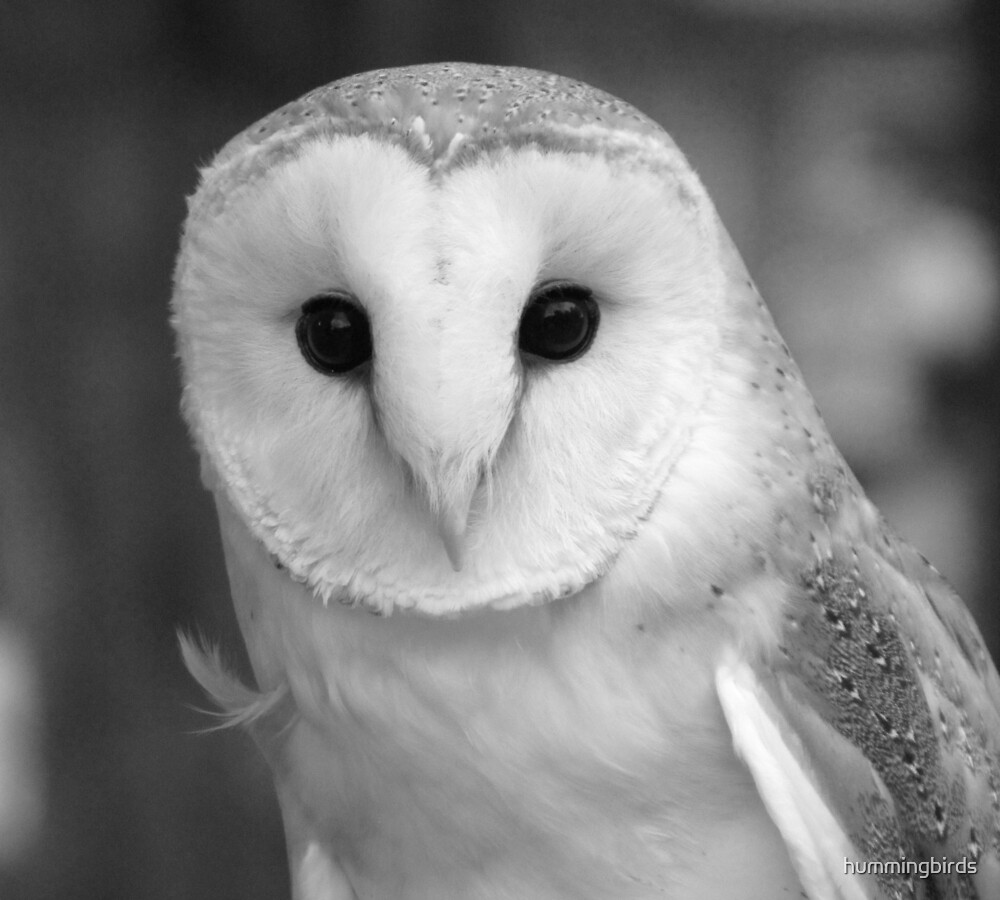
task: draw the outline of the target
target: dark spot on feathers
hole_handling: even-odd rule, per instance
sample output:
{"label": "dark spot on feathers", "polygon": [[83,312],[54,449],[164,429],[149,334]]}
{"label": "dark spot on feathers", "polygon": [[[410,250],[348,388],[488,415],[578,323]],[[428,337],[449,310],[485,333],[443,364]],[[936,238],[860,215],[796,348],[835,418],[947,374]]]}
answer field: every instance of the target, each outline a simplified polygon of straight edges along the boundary
{"label": "dark spot on feathers", "polygon": [[977,833],[975,828],[971,826],[969,835],[968,850],[970,856],[973,860],[978,861],[982,849],[978,841]]}
{"label": "dark spot on feathers", "polygon": [[844,620],[837,610],[830,607],[825,607],[824,612],[826,620],[832,624],[836,632],[844,637],[850,638],[850,630],[849,626]]}
{"label": "dark spot on feathers", "polygon": [[898,737],[898,734],[895,730],[890,719],[882,713],[876,710],[874,714],[877,722],[888,735],[893,738]]}
{"label": "dark spot on feathers", "polygon": [[865,645],[869,655],[875,662],[878,665],[884,669],[888,669],[888,661],[882,651],[876,643],[869,641]]}
{"label": "dark spot on feathers", "polygon": [[946,831],[946,822],[944,809],[938,801],[934,801],[934,816],[939,837],[943,838]]}

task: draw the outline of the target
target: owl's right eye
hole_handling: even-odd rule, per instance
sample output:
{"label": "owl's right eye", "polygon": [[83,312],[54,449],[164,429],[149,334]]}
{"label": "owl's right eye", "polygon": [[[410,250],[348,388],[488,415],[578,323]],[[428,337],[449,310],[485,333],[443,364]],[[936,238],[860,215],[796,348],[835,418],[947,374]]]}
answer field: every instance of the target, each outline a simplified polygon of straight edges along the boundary
{"label": "owl's right eye", "polygon": [[594,338],[600,318],[599,307],[589,288],[571,282],[552,281],[539,286],[532,294],[521,318],[518,335],[519,347],[524,352],[543,359],[559,362],[569,362],[583,355],[589,348]]}
{"label": "owl's right eye", "polygon": [[370,359],[372,355],[371,331],[367,315],[350,295],[339,293],[329,293],[316,296],[303,303],[296,325],[296,336],[301,353],[308,363],[319,372],[330,375],[341,374],[351,371]]}

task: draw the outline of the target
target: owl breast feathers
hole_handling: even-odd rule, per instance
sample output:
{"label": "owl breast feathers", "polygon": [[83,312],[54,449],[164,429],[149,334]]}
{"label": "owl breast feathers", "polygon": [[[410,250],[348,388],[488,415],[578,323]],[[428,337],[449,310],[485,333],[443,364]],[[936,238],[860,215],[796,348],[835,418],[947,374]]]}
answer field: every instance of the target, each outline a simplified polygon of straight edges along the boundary
{"label": "owl breast feathers", "polygon": [[369,72],[321,88],[271,114],[232,140],[203,172],[184,231],[172,304],[184,376],[183,407],[217,505],[234,603],[258,684],[248,689],[225,671],[216,653],[182,642],[189,668],[233,718],[249,728],[275,771],[296,900],[347,898],[863,898],[1000,898],[1000,683],[971,617],[937,572],[888,528],[846,467],[700,181],[665,131],[630,105],[574,80],[524,69],[446,64]]}

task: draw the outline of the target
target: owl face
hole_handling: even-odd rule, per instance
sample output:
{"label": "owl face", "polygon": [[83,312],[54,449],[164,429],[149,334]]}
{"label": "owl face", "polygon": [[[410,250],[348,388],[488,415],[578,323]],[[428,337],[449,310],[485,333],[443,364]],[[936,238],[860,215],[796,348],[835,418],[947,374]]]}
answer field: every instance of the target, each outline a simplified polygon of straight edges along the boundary
{"label": "owl face", "polygon": [[387,612],[399,607],[440,615],[485,606],[510,607],[572,594],[604,574],[650,513],[701,420],[724,327],[716,216],[702,188],[666,134],[626,105],[572,82],[537,73],[458,66],[392,71],[333,85],[275,114],[234,140],[206,171],[193,201],[177,271],[174,310],[186,383],[184,408],[204,458],[209,483],[282,567],[322,598]]}

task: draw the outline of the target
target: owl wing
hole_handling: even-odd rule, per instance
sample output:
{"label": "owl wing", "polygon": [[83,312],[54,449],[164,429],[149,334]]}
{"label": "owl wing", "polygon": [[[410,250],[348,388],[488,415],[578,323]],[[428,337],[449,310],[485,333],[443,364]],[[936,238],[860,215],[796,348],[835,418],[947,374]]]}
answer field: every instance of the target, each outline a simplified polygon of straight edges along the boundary
{"label": "owl wing", "polygon": [[811,900],[853,900],[857,898],[1000,898],[1000,683],[975,625],[959,599],[924,559],[899,540],[873,512],[865,541],[834,543],[830,553],[788,590],[784,629],[775,658],[751,663],[731,656],[716,669],[716,689],[738,754],[745,761]]}

